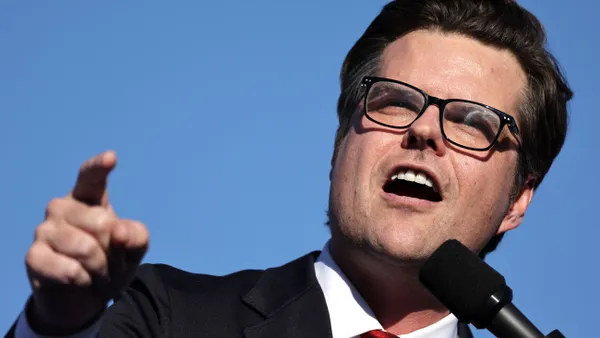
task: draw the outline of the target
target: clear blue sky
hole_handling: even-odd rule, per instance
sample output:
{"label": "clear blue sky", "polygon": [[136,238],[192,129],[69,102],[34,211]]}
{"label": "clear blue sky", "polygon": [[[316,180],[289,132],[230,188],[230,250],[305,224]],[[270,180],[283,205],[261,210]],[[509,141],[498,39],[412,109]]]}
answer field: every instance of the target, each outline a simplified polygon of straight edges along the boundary
{"label": "clear blue sky", "polygon": [[[1,284],[0,331],[6,330],[19,312],[30,291],[24,268],[24,255],[31,242],[34,228],[43,218],[45,205],[52,197],[65,195],[71,187],[81,161],[105,149],[116,149],[120,162],[110,181],[110,196],[119,215],[144,221],[151,231],[151,246],[145,261],[167,263],[196,272],[223,274],[245,268],[263,268],[284,263],[311,250],[320,249],[329,236],[324,224],[327,201],[329,163],[337,120],[335,116],[339,68],[346,53],[386,1],[378,0],[236,1],[40,1],[14,0],[0,2],[0,149],[3,163],[0,169],[0,269],[3,275]],[[597,103],[600,75],[599,4],[594,0],[565,1],[522,1],[547,27],[551,49],[559,59],[576,94],[571,106],[571,130],[563,150],[537,194],[521,228],[510,234],[488,261],[505,276],[515,292],[515,303],[546,333],[557,327],[569,338],[596,337],[599,295],[597,197],[598,191],[600,115]],[[476,337],[492,337],[480,331]]]}

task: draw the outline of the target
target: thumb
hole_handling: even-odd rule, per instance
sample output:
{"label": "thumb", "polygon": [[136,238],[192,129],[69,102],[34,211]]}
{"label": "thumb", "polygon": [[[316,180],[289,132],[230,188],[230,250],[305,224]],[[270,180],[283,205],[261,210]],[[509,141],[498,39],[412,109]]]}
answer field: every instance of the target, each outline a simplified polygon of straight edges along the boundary
{"label": "thumb", "polygon": [[74,199],[89,205],[93,205],[108,206],[107,181],[108,176],[115,167],[117,162],[117,158],[115,152],[111,151],[106,151],[89,159],[83,163],[80,169],[79,174],[74,187],[70,195]]}

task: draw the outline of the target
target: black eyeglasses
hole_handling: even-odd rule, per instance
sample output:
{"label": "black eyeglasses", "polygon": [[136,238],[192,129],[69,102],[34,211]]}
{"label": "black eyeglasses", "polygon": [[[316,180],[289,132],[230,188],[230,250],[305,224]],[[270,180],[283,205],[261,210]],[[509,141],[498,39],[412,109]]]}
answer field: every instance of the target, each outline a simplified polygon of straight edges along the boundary
{"label": "black eyeglasses", "polygon": [[490,149],[496,142],[506,124],[521,148],[521,141],[518,127],[515,120],[512,116],[492,107],[481,103],[459,99],[442,99],[429,95],[420,89],[402,82],[390,79],[375,77],[365,77],[360,85],[366,89],[364,100],[364,113],[367,118],[376,123],[390,128],[401,129],[410,127],[425,111],[432,104],[438,106],[440,113],[440,121],[441,133],[446,140],[457,146],[471,150],[482,151]]}

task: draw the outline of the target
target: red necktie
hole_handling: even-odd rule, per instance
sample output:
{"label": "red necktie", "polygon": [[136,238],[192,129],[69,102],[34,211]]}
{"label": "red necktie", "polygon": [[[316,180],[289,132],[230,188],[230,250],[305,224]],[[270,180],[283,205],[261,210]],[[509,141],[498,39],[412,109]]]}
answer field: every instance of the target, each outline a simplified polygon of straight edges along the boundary
{"label": "red necktie", "polygon": [[372,330],[361,335],[360,337],[363,338],[398,338],[398,337],[390,333],[379,330]]}

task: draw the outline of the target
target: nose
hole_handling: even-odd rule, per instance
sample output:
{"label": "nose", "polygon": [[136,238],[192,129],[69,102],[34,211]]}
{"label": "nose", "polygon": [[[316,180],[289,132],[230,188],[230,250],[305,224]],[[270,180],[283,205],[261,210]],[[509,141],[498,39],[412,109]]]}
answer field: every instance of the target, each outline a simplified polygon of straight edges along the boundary
{"label": "nose", "polygon": [[446,151],[446,146],[441,132],[439,107],[432,105],[427,108],[427,109],[418,119],[414,121],[408,129],[402,141],[402,147],[406,149],[418,149],[423,151],[429,148],[438,156],[444,156]]}

